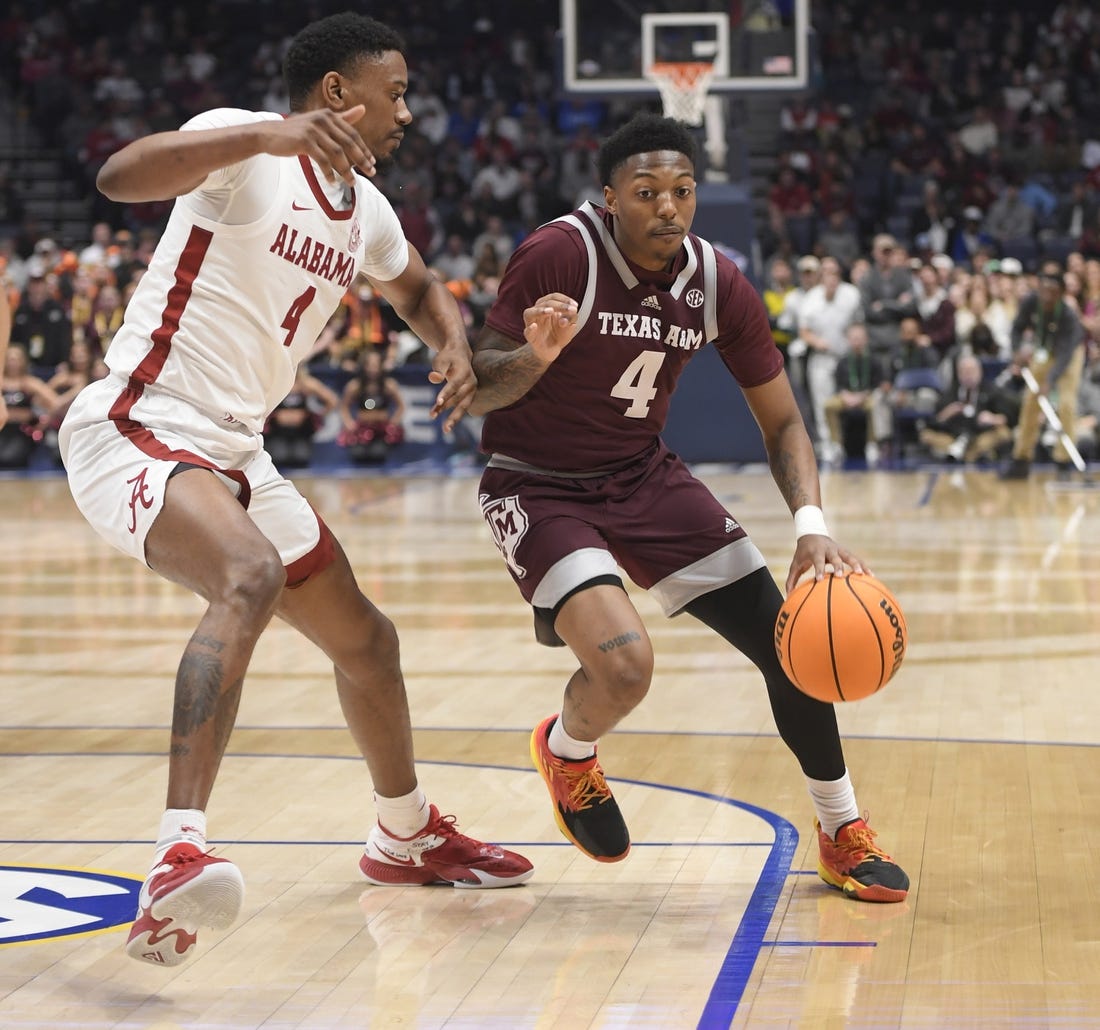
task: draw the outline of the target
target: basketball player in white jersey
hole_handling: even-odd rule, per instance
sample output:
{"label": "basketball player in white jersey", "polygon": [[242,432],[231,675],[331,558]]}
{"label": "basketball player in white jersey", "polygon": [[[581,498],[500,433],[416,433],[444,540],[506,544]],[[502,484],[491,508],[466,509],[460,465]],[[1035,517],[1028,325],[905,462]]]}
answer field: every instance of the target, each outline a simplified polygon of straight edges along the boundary
{"label": "basketball player in white jersey", "polygon": [[249,659],[264,627],[276,613],[317,644],[333,662],[341,706],[373,780],[378,818],[359,863],[362,874],[374,884],[452,884],[490,888],[522,883],[533,871],[526,858],[463,836],[418,787],[395,627],[361,593],[341,546],[293,485],[278,473],[263,448],[261,429],[343,295],[362,273],[435,352],[431,380],[442,385],[433,414],[449,411],[448,428],[462,417],[476,390],[463,322],[455,302],[404,238],[394,211],[367,177],[397,149],[411,116],[404,100],[408,76],[401,36],[372,19],[349,13],[314,22],[295,37],[284,60],[291,116],[223,109],[199,115],[178,131],[154,134],[124,147],[103,165],[97,186],[121,203],[177,198],[167,228],[105,358],[111,374],[78,395],[60,432],[61,447],[74,499],[93,527],[115,546],[203,597],[209,606],[185,649],[176,677],[166,812],[127,948],[132,958],[176,966],[191,956],[199,926],[227,928],[243,906],[243,881],[235,865],[206,853],[206,807],[233,724]]}

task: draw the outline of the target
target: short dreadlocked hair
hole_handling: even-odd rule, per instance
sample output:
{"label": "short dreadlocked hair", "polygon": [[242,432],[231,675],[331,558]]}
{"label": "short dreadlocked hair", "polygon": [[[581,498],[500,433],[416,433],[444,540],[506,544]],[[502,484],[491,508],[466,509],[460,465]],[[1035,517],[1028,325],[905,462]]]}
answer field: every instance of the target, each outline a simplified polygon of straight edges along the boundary
{"label": "short dreadlocked hair", "polygon": [[674,119],[646,112],[636,115],[603,142],[596,157],[601,184],[610,186],[613,175],[624,162],[634,155],[659,151],[676,151],[686,156],[694,166],[697,152],[695,140],[685,124]]}
{"label": "short dreadlocked hair", "polygon": [[283,62],[283,74],[292,111],[301,109],[310,91],[330,70],[349,75],[362,60],[379,57],[390,50],[405,54],[407,45],[399,33],[375,19],[350,12],[327,17],[312,23],[301,30],[290,43]]}

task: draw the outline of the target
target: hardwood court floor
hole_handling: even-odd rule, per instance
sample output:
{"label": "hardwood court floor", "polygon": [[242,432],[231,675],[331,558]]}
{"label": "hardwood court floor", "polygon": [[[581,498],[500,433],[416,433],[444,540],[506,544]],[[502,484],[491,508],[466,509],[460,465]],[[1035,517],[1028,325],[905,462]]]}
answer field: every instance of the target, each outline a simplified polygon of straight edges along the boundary
{"label": "hardwood court floor", "polygon": [[[146,967],[124,957],[125,920],[108,932],[72,936],[96,924],[60,878],[66,868],[116,873],[123,902],[144,875],[163,800],[171,676],[200,603],[102,544],[77,516],[62,479],[0,479],[0,525],[5,543],[0,608],[0,1027],[252,1028],[917,1027],[1092,1027],[1100,1025],[1100,490],[1057,491],[1046,477],[1005,485],[986,473],[827,474],[826,508],[836,536],[863,554],[899,597],[910,623],[911,650],[896,680],[878,696],[841,709],[848,761],[862,806],[914,883],[905,905],[875,907],[847,901],[817,880],[811,810],[797,766],[776,736],[760,679],[746,661],[693,620],[664,620],[649,597],[634,591],[659,655],[651,697],[600,749],[637,846],[622,864],[592,863],[557,835],[542,784],[526,761],[529,728],[557,706],[571,663],[563,652],[541,648],[477,511],[474,478],[305,478],[300,483],[344,543],[367,591],[400,628],[422,780],[430,796],[473,834],[523,850],[537,864],[528,886],[504,891],[363,888],[355,863],[372,814],[369,781],[343,726],[325,660],[281,624],[261,640],[209,814],[212,839],[241,866],[249,889],[241,922],[226,934],[202,933],[197,959],[175,970]],[[755,537],[781,581],[794,541],[767,473],[698,470]]]}

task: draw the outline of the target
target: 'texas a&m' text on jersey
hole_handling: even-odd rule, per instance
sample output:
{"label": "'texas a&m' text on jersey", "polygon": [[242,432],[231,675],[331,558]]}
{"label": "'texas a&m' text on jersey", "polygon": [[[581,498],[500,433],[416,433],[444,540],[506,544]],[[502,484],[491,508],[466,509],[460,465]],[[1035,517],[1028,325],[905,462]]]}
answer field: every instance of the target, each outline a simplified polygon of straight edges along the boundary
{"label": "'texas a&m' text on jersey", "polygon": [[775,345],[763,303],[733,261],[693,234],[688,235],[669,273],[641,269],[625,257],[614,240],[612,216],[604,209],[588,204],[539,228],[520,245],[509,261],[498,296],[485,321],[490,328],[511,340],[524,340],[523,311],[543,295],[557,291],[578,301],[578,332],[528,393],[511,405],[486,415],[482,438],[483,450],[552,471],[581,471],[625,463],[652,444],[665,425],[671,396],[684,366],[701,347],[712,342],[739,385],[748,389],[768,382],[783,370],[782,356]]}

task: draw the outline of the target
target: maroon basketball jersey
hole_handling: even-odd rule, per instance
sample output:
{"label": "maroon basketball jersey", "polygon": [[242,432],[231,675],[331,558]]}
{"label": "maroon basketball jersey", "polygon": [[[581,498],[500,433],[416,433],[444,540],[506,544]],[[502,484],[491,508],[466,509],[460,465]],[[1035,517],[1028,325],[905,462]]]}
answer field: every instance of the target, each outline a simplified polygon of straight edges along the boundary
{"label": "maroon basketball jersey", "polygon": [[641,269],[624,256],[613,238],[613,218],[605,209],[589,204],[538,229],[513,253],[485,324],[510,339],[523,341],[523,310],[546,293],[559,292],[578,301],[578,332],[525,397],[485,417],[482,448],[551,471],[580,471],[620,464],[647,449],[665,425],[670,399],[683,367],[700,348],[712,341],[740,386],[754,387],[772,380],[784,366],[774,342],[763,303],[736,265],[704,240],[690,233],[669,273]]}

